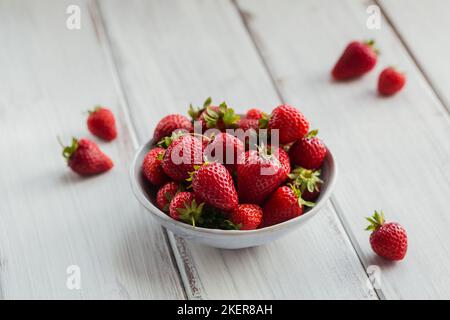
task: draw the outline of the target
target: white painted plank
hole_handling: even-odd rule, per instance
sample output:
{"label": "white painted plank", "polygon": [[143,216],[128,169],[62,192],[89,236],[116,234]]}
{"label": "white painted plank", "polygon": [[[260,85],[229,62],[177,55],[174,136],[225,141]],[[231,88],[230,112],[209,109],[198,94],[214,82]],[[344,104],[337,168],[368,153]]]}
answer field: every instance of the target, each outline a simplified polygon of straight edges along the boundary
{"label": "white painted plank", "polygon": [[[322,136],[334,151],[341,168],[338,185],[334,200],[365,265],[379,265],[381,269],[381,293],[385,298],[450,298],[450,248],[447,244],[450,240],[450,219],[448,214],[450,187],[450,146],[448,139],[450,132],[450,122],[447,112],[435,97],[388,24],[383,20],[381,29],[371,31],[366,28],[366,9],[370,2],[349,0],[273,1],[238,0],[245,14],[252,32],[284,99],[301,107],[316,127],[320,128]],[[374,256],[370,247],[363,217],[380,208],[384,209],[389,219],[402,223],[409,232],[409,249],[406,259],[399,263],[388,263]],[[375,38],[382,53],[377,69],[360,80],[344,83],[333,83],[330,79],[330,69],[349,40]],[[408,73],[408,83],[403,92],[392,98],[379,98],[376,93],[377,77],[383,66],[398,64]]]}
{"label": "white painted plank", "polygon": [[[228,1],[109,1],[100,1],[101,10],[111,42],[139,138],[142,143],[151,137],[154,126],[163,115],[174,112],[186,113],[188,102],[201,103],[209,94],[219,101],[225,99],[240,112],[251,106],[258,106],[268,111],[280,102],[234,6]],[[188,294],[192,298],[235,298],[353,298],[358,299],[377,298],[366,282],[367,277],[333,210],[328,206],[309,224],[283,239],[267,246],[243,250],[221,250],[194,245],[172,238],[173,245],[179,250],[177,254]]]}
{"label": "white painted plank", "polygon": [[394,1],[379,1],[383,11],[388,17],[395,28],[417,61],[441,99],[450,112],[450,92],[447,87],[450,82],[450,43],[449,39],[450,25],[450,2],[445,0],[415,1],[396,0]]}
{"label": "white painted plank", "polygon": [[[117,89],[102,46],[103,39],[89,17],[94,12],[82,1],[0,1],[0,130],[2,154],[0,158],[0,277],[1,299],[71,299],[184,298],[183,290],[175,266],[170,257],[170,249],[162,229],[154,224],[134,200],[128,181],[128,166],[135,149]],[[119,138],[111,143],[99,143],[102,149],[114,159],[115,166],[111,172],[97,177],[81,178],[70,172],[64,163],[56,136],[61,135],[66,141],[72,136],[89,136],[83,112],[99,102],[112,108],[118,119]],[[66,29],[66,6],[75,4],[81,7],[81,29],[73,31]],[[81,273],[81,290],[68,290],[66,268],[71,265],[79,265]]]}

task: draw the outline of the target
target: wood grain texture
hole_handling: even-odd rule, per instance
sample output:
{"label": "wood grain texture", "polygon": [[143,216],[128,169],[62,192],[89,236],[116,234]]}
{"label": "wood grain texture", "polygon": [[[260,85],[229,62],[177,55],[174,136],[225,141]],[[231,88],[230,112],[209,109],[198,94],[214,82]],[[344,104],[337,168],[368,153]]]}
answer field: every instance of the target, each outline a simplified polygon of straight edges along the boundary
{"label": "wood grain texture", "polygon": [[[450,187],[450,145],[447,140],[450,135],[450,123],[448,114],[439,102],[389,25],[383,19],[380,31],[366,29],[367,7],[371,1],[330,1],[326,0],[300,1],[241,0],[237,3],[243,11],[251,31],[284,99],[302,109],[314,127],[320,128],[322,138],[334,150],[341,169],[334,201],[349,233],[365,265],[379,265],[381,269],[381,296],[387,298],[450,298],[450,248],[447,244],[450,240],[450,218],[448,214]],[[375,209],[384,209],[388,219],[402,223],[409,232],[409,249],[406,259],[400,263],[388,263],[374,256],[370,247],[363,217],[368,215]],[[335,83],[330,80],[330,70],[345,46],[350,40],[375,38],[382,53],[375,71],[359,80],[345,83]],[[383,66],[398,64],[408,73],[408,83],[403,92],[392,98],[382,98],[376,95],[377,77]],[[410,28],[408,21],[402,28]]]}
{"label": "wood grain texture", "polygon": [[[91,20],[92,9],[81,1],[10,1],[0,2],[0,112],[0,148],[2,152],[0,159],[0,286],[3,299],[73,299],[184,298],[184,293],[175,267],[170,256],[170,248],[161,228],[152,224],[148,216],[133,198],[128,179],[128,166],[135,147],[125,114],[113,73],[108,65],[101,36]],[[118,117],[119,138],[111,143],[99,143],[100,147],[114,159],[115,166],[111,172],[97,177],[81,178],[70,172],[64,163],[56,138],[58,134],[66,141],[72,136],[89,136],[83,112],[98,103],[108,105]],[[66,29],[66,6],[75,4],[81,7],[81,29],[72,31]],[[69,290],[66,286],[66,268],[71,265],[79,265],[81,273],[81,290]]]}
{"label": "wood grain texture", "polygon": [[[448,34],[450,29],[450,2],[445,0],[417,1],[407,1],[403,0],[387,1],[377,1],[384,12],[397,31],[399,35],[409,49],[427,78],[431,83],[440,98],[450,112],[450,92],[447,87],[450,82],[450,43]],[[398,67],[403,67],[400,60]]]}
{"label": "wood grain texture", "polygon": [[[225,99],[240,112],[250,107],[257,106],[268,111],[280,102],[275,89],[243,25],[238,12],[230,1],[100,1],[100,7],[129,106],[132,119],[142,144],[150,138],[155,125],[162,116],[171,113],[186,113],[189,101],[199,105],[208,96],[212,96],[217,103]],[[351,245],[332,208],[328,206],[309,223],[285,238],[267,246],[242,250],[221,250],[191,244],[170,236],[175,251],[189,298],[233,299],[254,298],[352,298],[359,299],[376,298],[374,291],[367,283],[367,277]]]}

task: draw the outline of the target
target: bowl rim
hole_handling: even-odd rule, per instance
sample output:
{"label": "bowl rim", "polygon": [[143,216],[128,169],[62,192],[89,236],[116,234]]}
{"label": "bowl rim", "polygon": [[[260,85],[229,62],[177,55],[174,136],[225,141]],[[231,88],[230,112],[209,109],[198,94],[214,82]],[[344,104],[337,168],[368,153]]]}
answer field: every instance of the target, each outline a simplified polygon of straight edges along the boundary
{"label": "bowl rim", "polygon": [[286,227],[295,224],[316,214],[327,202],[331,196],[337,180],[338,168],[336,160],[329,147],[326,144],[327,153],[326,157],[330,158],[330,164],[332,164],[329,174],[329,178],[326,190],[320,198],[320,201],[306,213],[294,218],[272,226],[251,230],[232,230],[214,229],[194,226],[175,220],[155,206],[148,198],[140,186],[137,177],[137,162],[141,154],[145,149],[149,149],[154,143],[153,138],[151,140],[139,146],[136,151],[130,166],[129,171],[130,181],[133,192],[138,201],[148,210],[153,214],[169,223],[186,230],[190,232],[224,236],[234,236],[239,235],[241,236],[252,235],[260,233],[274,232],[278,229]]}

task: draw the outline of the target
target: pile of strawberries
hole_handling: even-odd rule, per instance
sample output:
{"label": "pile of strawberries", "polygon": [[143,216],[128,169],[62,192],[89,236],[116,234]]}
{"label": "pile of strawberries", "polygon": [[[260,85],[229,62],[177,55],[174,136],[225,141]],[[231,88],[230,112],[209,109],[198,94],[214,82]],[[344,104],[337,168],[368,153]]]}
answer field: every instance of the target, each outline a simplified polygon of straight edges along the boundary
{"label": "pile of strawberries", "polygon": [[[317,136],[317,130],[309,132],[309,122],[299,110],[287,104],[278,106],[268,115],[257,109],[250,109],[242,118],[224,103],[215,106],[209,97],[201,108],[190,107],[189,112],[192,119],[176,114],[169,115],[160,120],[155,129],[153,137],[156,144],[146,155],[142,164],[142,174],[156,193],[156,205],[174,219],[190,224],[207,228],[250,230],[274,225],[302,215],[306,206],[314,206],[313,201],[319,196],[321,184],[320,169],[327,153],[326,147]],[[268,134],[268,144],[252,145],[250,136],[261,142],[262,133]],[[233,129],[240,129],[247,134],[240,138]],[[278,133],[279,143],[275,143],[274,132]],[[200,132],[194,131],[194,123],[198,126]],[[217,129],[212,134],[208,134],[208,129]],[[225,155],[217,158],[217,154]]]}
{"label": "pile of strawberries", "polygon": [[[174,219],[197,226],[224,229],[249,230],[271,226],[302,215],[308,206],[312,208],[321,191],[321,168],[327,153],[326,147],[317,136],[317,130],[309,131],[309,122],[299,110],[287,104],[278,106],[268,115],[257,109],[250,109],[242,118],[224,103],[214,106],[209,97],[201,108],[189,107],[191,119],[179,114],[169,115],[160,120],[154,132],[153,139],[156,143],[146,156],[142,164],[142,174],[154,190],[157,206]],[[386,223],[382,212],[375,211],[374,215],[366,219],[371,223],[366,230],[371,231],[370,242],[372,249],[380,256],[390,260],[401,260],[406,256],[407,246],[407,232],[400,224],[393,222]],[[73,138],[70,146],[63,146],[63,155],[71,169],[82,176],[94,175],[108,171],[113,167],[113,161],[103,153],[95,142],[87,138],[79,139]],[[334,79],[340,81],[358,78],[374,69],[377,62],[377,53],[373,41],[365,42],[352,41],[345,49],[331,72]],[[106,141],[113,141],[117,135],[114,114],[106,107],[96,107],[87,117],[87,127],[92,134]],[[381,72],[378,82],[378,93],[387,96],[397,93],[405,86],[406,76],[389,66]],[[240,135],[229,129],[237,129],[249,134]],[[207,133],[212,129],[216,130],[211,134]]]}

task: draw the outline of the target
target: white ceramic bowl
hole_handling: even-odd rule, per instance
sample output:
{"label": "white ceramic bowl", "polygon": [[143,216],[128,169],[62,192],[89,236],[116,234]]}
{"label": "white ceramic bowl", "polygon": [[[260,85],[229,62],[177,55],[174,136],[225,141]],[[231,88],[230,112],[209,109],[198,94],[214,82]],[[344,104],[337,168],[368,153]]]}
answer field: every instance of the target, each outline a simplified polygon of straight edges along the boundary
{"label": "white ceramic bowl", "polygon": [[327,155],[323,164],[321,178],[324,182],[321,187],[321,193],[319,197],[316,201],[316,205],[297,218],[292,219],[276,225],[260,229],[247,231],[210,229],[192,226],[175,220],[157,208],[151,188],[144,180],[141,173],[141,165],[145,156],[154,144],[152,140],[139,148],[131,164],[130,173],[131,183],[134,194],[141,204],[156,218],[157,222],[164,226],[175,234],[184,238],[187,240],[218,248],[235,249],[243,248],[261,245],[275,240],[285,235],[289,232],[303,225],[312,217],[319,212],[329,198],[331,194],[335,184],[337,173],[337,167],[332,152],[328,149]]}

